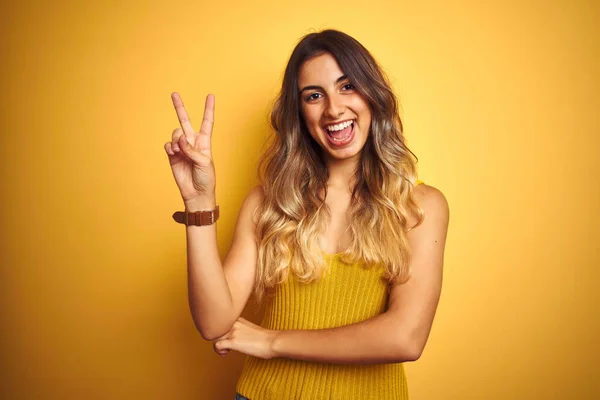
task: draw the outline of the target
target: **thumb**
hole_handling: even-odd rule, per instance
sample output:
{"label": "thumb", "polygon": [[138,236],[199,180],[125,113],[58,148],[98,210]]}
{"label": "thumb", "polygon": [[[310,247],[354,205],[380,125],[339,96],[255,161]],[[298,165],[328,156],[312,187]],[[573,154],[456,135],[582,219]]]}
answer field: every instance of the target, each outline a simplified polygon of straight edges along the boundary
{"label": "thumb", "polygon": [[195,164],[202,166],[207,166],[210,162],[210,158],[200,152],[191,145],[187,140],[186,135],[181,135],[178,140],[178,144],[181,150],[184,154],[187,157]]}

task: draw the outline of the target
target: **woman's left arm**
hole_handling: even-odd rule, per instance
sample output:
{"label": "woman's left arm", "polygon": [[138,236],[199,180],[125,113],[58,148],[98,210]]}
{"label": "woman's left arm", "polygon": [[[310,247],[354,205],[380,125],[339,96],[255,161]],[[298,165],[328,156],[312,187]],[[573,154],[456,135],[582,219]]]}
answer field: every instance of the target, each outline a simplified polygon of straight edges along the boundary
{"label": "woman's left arm", "polygon": [[428,339],[441,292],[443,260],[449,217],[448,202],[439,190],[422,184],[415,189],[415,197],[425,216],[422,223],[407,234],[411,251],[411,277],[405,284],[397,284],[391,289],[387,311],[365,321],[331,329],[274,331],[265,329],[240,318],[228,333],[215,341],[214,348],[217,353],[224,356],[230,349],[265,359],[279,357],[318,362],[346,364],[374,364],[413,361],[419,358]]}

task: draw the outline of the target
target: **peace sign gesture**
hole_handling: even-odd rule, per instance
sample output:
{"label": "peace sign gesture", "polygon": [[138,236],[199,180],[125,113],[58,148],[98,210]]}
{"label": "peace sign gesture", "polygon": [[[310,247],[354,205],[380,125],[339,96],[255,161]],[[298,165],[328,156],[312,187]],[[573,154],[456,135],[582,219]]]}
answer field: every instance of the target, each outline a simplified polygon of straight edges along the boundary
{"label": "peace sign gesture", "polygon": [[[175,129],[172,134],[172,140],[164,145],[174,177],[186,206],[193,204],[201,207],[205,206],[214,207],[216,178],[211,153],[211,139],[214,120],[214,108],[215,100],[214,95],[209,94],[206,99],[202,123],[199,132],[194,131],[180,95],[175,92],[171,96],[181,128]],[[190,209],[195,207],[186,207]]]}

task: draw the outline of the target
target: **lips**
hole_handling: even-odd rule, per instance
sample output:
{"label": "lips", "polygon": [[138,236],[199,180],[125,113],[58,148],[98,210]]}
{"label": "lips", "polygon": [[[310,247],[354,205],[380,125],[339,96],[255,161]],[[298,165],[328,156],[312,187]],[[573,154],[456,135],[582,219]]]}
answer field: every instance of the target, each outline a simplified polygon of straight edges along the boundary
{"label": "lips", "polygon": [[327,139],[331,147],[342,147],[348,144],[353,140],[355,132],[355,123],[353,120],[350,125],[340,130],[332,131],[327,130],[329,129],[322,129],[325,131]]}

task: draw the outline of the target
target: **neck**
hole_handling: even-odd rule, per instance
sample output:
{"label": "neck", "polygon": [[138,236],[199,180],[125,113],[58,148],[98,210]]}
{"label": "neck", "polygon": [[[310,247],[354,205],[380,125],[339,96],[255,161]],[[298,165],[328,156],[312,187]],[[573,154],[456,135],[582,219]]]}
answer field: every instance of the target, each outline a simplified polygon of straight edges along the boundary
{"label": "neck", "polygon": [[360,159],[359,153],[356,156],[349,159],[340,160],[331,158],[327,161],[327,167],[329,172],[328,187],[335,189],[342,189],[347,188],[350,192],[352,189],[353,178]]}

